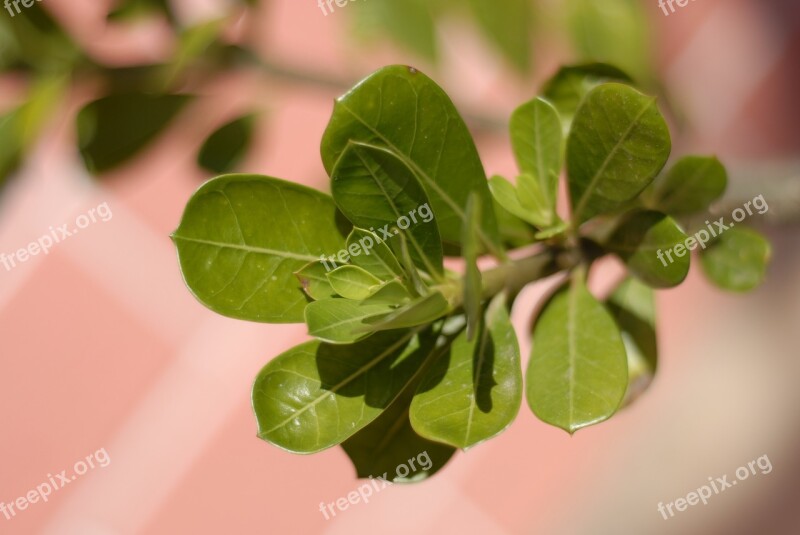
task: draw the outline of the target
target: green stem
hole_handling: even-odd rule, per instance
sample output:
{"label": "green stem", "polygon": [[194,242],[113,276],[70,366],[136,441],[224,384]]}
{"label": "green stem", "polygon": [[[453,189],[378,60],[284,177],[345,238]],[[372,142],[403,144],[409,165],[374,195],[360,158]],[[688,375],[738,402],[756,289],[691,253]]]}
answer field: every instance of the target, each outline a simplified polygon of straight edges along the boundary
{"label": "green stem", "polygon": [[546,249],[540,253],[504,264],[482,273],[483,285],[482,296],[488,299],[505,290],[513,295],[517,293],[528,284],[573,267],[576,263],[575,259],[570,257],[566,252],[552,249]]}

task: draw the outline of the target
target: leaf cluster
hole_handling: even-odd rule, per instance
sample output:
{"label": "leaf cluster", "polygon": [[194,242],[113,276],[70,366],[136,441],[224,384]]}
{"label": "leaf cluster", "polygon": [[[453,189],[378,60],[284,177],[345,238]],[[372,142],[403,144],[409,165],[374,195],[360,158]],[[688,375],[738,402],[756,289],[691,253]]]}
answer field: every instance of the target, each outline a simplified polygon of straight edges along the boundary
{"label": "leaf cluster", "polygon": [[[539,419],[570,432],[608,419],[645,389],[657,367],[654,290],[678,286],[689,273],[691,254],[674,255],[672,264],[659,261],[658,253],[686,242],[688,229],[724,192],[727,173],[715,157],[687,156],[665,169],[672,148],[669,129],[655,98],[642,94],[622,71],[602,63],[564,67],[544,86],[541,95],[521,105],[510,118],[510,137],[520,174],[513,180],[487,176],[470,133],[448,95],[428,77],[411,67],[390,66],[373,73],[337,101],[321,143],[321,158],[331,180],[332,196],[276,178],[256,175],[223,175],[208,182],[193,196],[173,237],[186,283],[200,301],[214,311],[233,318],[272,323],[305,322],[313,339],[269,361],[256,379],[251,396],[261,438],[290,452],[309,454],[342,444],[362,477],[394,472],[391,463],[429,450],[437,461],[431,469],[413,476],[416,481],[438,471],[457,449],[468,449],[501,433],[517,416],[523,397]],[[761,282],[770,247],[756,232],[736,227],[721,235],[699,253],[710,280],[725,289],[746,290]],[[533,321],[533,349],[524,381],[516,332],[510,322],[510,308],[524,286],[556,274],[560,281]],[[597,299],[586,286],[595,261],[607,255],[617,256],[630,273],[606,299]],[[558,192],[566,190],[568,210],[559,210]]]}

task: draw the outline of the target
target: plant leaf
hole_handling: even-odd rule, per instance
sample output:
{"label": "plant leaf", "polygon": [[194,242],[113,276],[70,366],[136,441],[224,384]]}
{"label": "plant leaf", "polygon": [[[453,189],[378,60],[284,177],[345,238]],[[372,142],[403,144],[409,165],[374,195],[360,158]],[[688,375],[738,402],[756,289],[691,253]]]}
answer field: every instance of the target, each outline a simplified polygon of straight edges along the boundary
{"label": "plant leaf", "polygon": [[477,190],[482,202],[482,243],[488,248],[497,243],[498,236],[484,169],[469,131],[448,96],[429,78],[414,68],[403,66],[390,66],[378,70],[336,101],[333,115],[323,137],[321,151],[326,170],[331,174],[338,160],[349,144],[354,141],[388,148],[402,160],[415,174],[426,191],[443,241],[458,247],[468,193]]}
{"label": "plant leaf", "polygon": [[656,288],[669,288],[679,285],[687,277],[690,266],[690,255],[684,244],[688,238],[672,218],[659,212],[646,210],[628,213],[605,247],[614,252],[625,262],[632,274],[650,286]]}
{"label": "plant leaf", "polygon": [[332,344],[351,344],[367,337],[374,332],[372,325],[369,321],[375,318],[385,316],[394,310],[391,306],[381,303],[360,302],[347,299],[334,298],[315,301],[308,304],[305,310],[305,321],[308,326],[309,334],[322,341]]}
{"label": "plant leaf", "polygon": [[364,300],[371,296],[381,285],[381,281],[362,268],[352,265],[345,265],[334,270],[326,275],[332,287],[337,294],[347,299],[356,300]]}
{"label": "plant leaf", "polygon": [[244,115],[225,124],[211,134],[205,141],[198,154],[198,165],[212,172],[221,174],[231,171],[238,165],[245,155],[251,143],[255,116],[251,115]]}
{"label": "plant leaf", "polygon": [[655,292],[649,287],[632,277],[627,277],[616,289],[607,301],[607,305],[621,331],[622,338],[626,349],[628,369],[628,388],[622,406],[626,406],[632,402],[647,389],[654,377],[657,369],[658,355],[655,316]]}
{"label": "plant leaf", "polygon": [[477,229],[480,219],[479,198],[473,194],[468,201],[466,213],[468,222],[465,226],[462,240],[463,246],[462,250],[466,265],[463,286],[463,300],[467,321],[467,337],[470,342],[473,338],[480,322],[481,312],[482,278],[477,263],[480,245],[478,241]]}
{"label": "plant leaf", "polygon": [[81,155],[88,170],[93,173],[102,173],[120,165],[138,153],[162,131],[191,98],[185,95],[134,93],[110,94],[90,103],[81,109],[77,116],[78,140]]}
{"label": "plant leaf", "polygon": [[355,19],[355,34],[367,38],[388,35],[396,42],[410,51],[434,62],[438,55],[435,23],[430,11],[429,3],[423,0],[405,0],[401,3],[394,0],[370,0],[359,5],[357,9],[350,13]]}
{"label": "plant leaf", "polygon": [[340,443],[356,433],[379,416],[417,375],[421,367],[439,351],[434,346],[437,336],[430,333],[418,336],[416,331],[377,333],[369,339],[352,345],[333,345],[311,341],[291,349],[269,362],[260,372],[253,387],[252,400],[259,430],[259,437],[283,449],[297,453],[315,453]]}
{"label": "plant leaf", "polygon": [[391,230],[391,234],[396,235],[403,231],[408,241],[411,257],[419,268],[433,276],[443,273],[443,254],[441,240],[435,218],[426,223],[417,214],[421,207],[429,207],[429,202],[424,190],[406,165],[393,153],[383,148],[352,142],[342,154],[331,175],[333,197],[343,214],[357,227]]}
{"label": "plant leaf", "polygon": [[295,273],[295,275],[299,281],[302,288],[308,296],[315,300],[319,300],[336,297],[337,295],[327,278],[329,271],[320,260],[308,264]]}
{"label": "plant leaf", "polygon": [[508,315],[505,294],[498,294],[487,307],[477,339],[469,341],[465,331],[454,340],[448,359],[442,358],[435,361],[413,400],[410,414],[412,427],[424,437],[465,449],[472,447],[502,432],[516,418],[522,399],[522,378],[519,349],[514,329]]}
{"label": "plant leaf", "polygon": [[619,66],[639,79],[648,80],[653,77],[652,67],[653,63],[650,30],[651,26],[648,15],[643,4],[637,0],[607,0],[600,2],[589,0],[567,0],[566,5],[568,12],[567,20],[574,45],[580,57]]}
{"label": "plant leaf", "polygon": [[403,284],[396,280],[392,280],[384,283],[365,301],[369,303],[379,304],[377,303],[396,305],[406,305],[411,301],[412,297],[408,290]]}
{"label": "plant leaf", "polygon": [[365,322],[366,326],[358,327],[358,331],[366,331],[373,332],[413,327],[433,322],[448,313],[451,309],[447,300],[440,292],[434,292],[421,297],[383,317]]}
{"label": "plant leaf", "polygon": [[646,188],[663,167],[671,151],[671,141],[667,124],[658,109],[654,98],[648,97],[625,85],[609,83],[598,86],[589,93],[577,111],[567,144],[567,160],[570,192],[573,206],[573,221],[577,225],[596,215],[613,210],[635,197]]}
{"label": "plant leaf", "polygon": [[716,157],[687,156],[678,161],[655,185],[654,203],[660,211],[673,215],[689,214],[707,210],[712,203],[723,195],[727,186],[727,173],[725,168]]}
{"label": "plant leaf", "polygon": [[504,246],[511,249],[518,248],[532,244],[536,241],[534,236],[535,231],[531,225],[525,221],[504,208],[496,199],[494,202],[494,209],[498,222],[501,237]]}
{"label": "plant leaf", "polygon": [[403,279],[405,274],[396,257],[387,244],[379,238],[377,234],[361,228],[355,227],[347,239],[347,246],[351,263],[365,269],[373,275],[384,281],[397,278]]}
{"label": "plant leaf", "polygon": [[562,130],[565,137],[569,134],[570,128],[575,114],[586,95],[594,88],[602,83],[617,82],[633,84],[633,80],[624,72],[611,65],[600,63],[589,63],[562,67],[545,85],[543,89],[543,96],[554,105],[559,114],[562,125]]}
{"label": "plant leaf", "polygon": [[518,181],[518,193],[521,205],[534,212],[543,212],[543,220],[538,226],[545,229],[555,223],[555,210],[559,176],[563,161],[563,143],[561,123],[558,113],[552,105],[540,97],[520,106],[512,115],[510,125],[512,144],[518,165],[522,173]]}
{"label": "plant leaf", "polygon": [[532,41],[531,28],[533,20],[531,4],[528,0],[506,0],[503,4],[502,9],[498,9],[496,1],[490,0],[470,0],[469,4],[477,21],[484,32],[517,70],[522,73],[528,73],[531,67],[531,45]]}
{"label": "plant leaf", "polygon": [[530,221],[531,216],[525,208],[520,203],[516,187],[510,182],[502,176],[496,175],[489,180],[489,186],[495,201],[511,214],[531,224],[535,224]]}
{"label": "plant leaf", "polygon": [[188,203],[179,227],[172,236],[178,251],[180,264],[186,284],[198,300],[213,311],[232,318],[271,323],[302,322],[307,299],[293,275],[326,252],[343,248],[344,240],[334,223],[336,208],[330,197],[309,188],[274,178],[256,175],[224,175],[207,182],[192,197]]}
{"label": "plant leaf", "polygon": [[771,258],[771,245],[762,235],[751,229],[740,227],[729,229],[722,234],[701,253],[701,262],[704,272],[710,281],[722,289],[739,292],[746,292],[754,289],[762,283],[766,274],[766,270]]}
{"label": "plant leaf", "polygon": [[374,477],[397,483],[406,483],[422,481],[430,477],[443,468],[457,450],[453,447],[426,439],[416,433],[409,420],[409,406],[414,390],[413,382],[378,418],[342,443],[343,448],[355,466],[359,478]]}
{"label": "plant leaf", "polygon": [[618,410],[627,388],[627,369],[625,348],[618,328],[609,312],[588,292],[580,272],[576,273],[546,304],[536,323],[533,336],[533,349],[526,377],[527,387],[526,392],[529,405],[539,419],[572,433],[580,429],[606,420]]}

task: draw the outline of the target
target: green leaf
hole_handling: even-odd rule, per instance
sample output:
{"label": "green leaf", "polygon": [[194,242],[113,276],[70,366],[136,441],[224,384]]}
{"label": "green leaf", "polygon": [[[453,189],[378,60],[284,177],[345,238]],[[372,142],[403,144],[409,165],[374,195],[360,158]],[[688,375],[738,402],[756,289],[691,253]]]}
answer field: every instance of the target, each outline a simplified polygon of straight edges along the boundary
{"label": "green leaf", "polygon": [[489,180],[489,187],[495,201],[503,207],[509,213],[531,224],[535,224],[530,221],[531,215],[520,203],[516,187],[510,182],[502,176],[496,175]]}
{"label": "green leaf", "polygon": [[254,115],[244,115],[225,124],[210,135],[205,141],[198,154],[198,165],[214,173],[225,173],[234,169],[241,162],[251,144],[254,121]]}
{"label": "green leaf", "polygon": [[399,157],[415,174],[426,191],[443,240],[449,244],[459,246],[467,198],[470,192],[477,191],[482,201],[482,244],[490,250],[498,242],[497,230],[484,170],[470,133],[448,96],[429,78],[412,67],[390,66],[381,69],[358,84],[348,93],[336,101],[333,115],[323,137],[321,150],[324,165],[330,176],[339,159],[350,143],[355,141],[387,148]]}
{"label": "green leaf", "polygon": [[531,51],[532,37],[531,33],[532,21],[532,12],[530,0],[505,0],[499,9],[495,0],[470,0],[469,4],[478,23],[484,32],[517,70],[525,74],[531,69]]}
{"label": "green leaf", "polygon": [[535,213],[539,211],[543,212],[543,221],[536,226],[545,228],[553,224],[556,216],[555,210],[559,175],[562,167],[563,153],[563,142],[560,118],[554,106],[543,99],[537,98],[519,107],[512,115],[510,123],[512,145],[522,175],[518,181],[518,192],[521,205]]}
{"label": "green leaf", "polygon": [[739,227],[729,229],[722,234],[701,253],[701,261],[704,272],[711,282],[723,289],[732,291],[745,292],[755,289],[763,282],[771,256],[771,245],[762,235],[751,229]]}
{"label": "green leaf", "polygon": [[79,146],[81,155],[88,170],[93,173],[102,173],[118,166],[134,156],[148,144],[165,127],[191,98],[185,95],[163,94],[128,93],[109,95],[89,103],[78,113],[77,122]]}
{"label": "green leaf", "polygon": [[441,240],[435,219],[431,217],[426,223],[423,219],[421,212],[428,213],[430,205],[424,190],[403,161],[390,151],[379,147],[352,142],[342,154],[331,175],[333,197],[342,213],[357,227],[375,229],[382,234],[382,239],[388,240],[387,234],[397,235],[402,231],[408,240],[411,257],[419,268],[435,277],[443,272],[443,254]]}
{"label": "green leaf", "polygon": [[579,429],[604,421],[613,415],[619,407],[627,388],[627,369],[625,348],[618,328],[609,312],[588,291],[581,273],[577,272],[546,304],[536,323],[533,338],[533,349],[526,377],[528,402],[535,415],[545,422],[573,433]]}
{"label": "green leaf", "polygon": [[498,294],[488,306],[481,324],[478,338],[470,342],[464,331],[453,342],[448,359],[442,358],[435,361],[413,400],[410,414],[412,427],[424,437],[465,449],[472,447],[500,433],[511,424],[519,410],[522,398],[522,377],[518,342],[508,314],[505,294]]}
{"label": "green leaf", "polygon": [[184,279],[195,297],[211,310],[232,318],[271,323],[301,322],[307,299],[293,275],[324,253],[342,248],[345,241],[334,224],[336,207],[330,197],[309,188],[274,178],[256,175],[225,175],[209,181],[196,192],[188,203],[179,227],[172,236],[177,248]]}
{"label": "green leaf", "polygon": [[534,235],[535,233],[534,229],[525,221],[504,208],[500,203],[494,200],[494,209],[497,219],[501,237],[504,246],[511,249],[518,248],[529,245],[535,241]]}
{"label": "green leaf", "polygon": [[357,9],[350,12],[355,21],[355,31],[357,35],[368,38],[389,36],[396,42],[410,51],[430,60],[435,61],[438,55],[435,23],[430,11],[429,2],[422,0],[405,0],[401,3],[394,0],[369,0],[358,5]]}
{"label": "green leaf", "polygon": [[351,265],[345,265],[334,270],[326,275],[332,287],[337,294],[347,299],[358,300],[364,300],[371,296],[381,285],[381,280],[375,277],[362,268]]}
{"label": "green leaf", "polygon": [[671,141],[668,128],[656,104],[655,98],[648,97],[625,85],[611,83],[598,86],[589,93],[576,114],[567,144],[567,161],[570,191],[573,207],[573,220],[577,226],[594,216],[613,210],[634,198],[645,189],[663,167],[671,151]]}
{"label": "green leaf", "polygon": [[649,79],[653,77],[652,66],[653,62],[650,33],[652,28],[646,9],[639,0],[606,0],[599,2],[592,0],[567,0],[569,29],[576,49],[580,57],[589,60],[604,62],[618,66],[642,80]]}
{"label": "green leaf", "polygon": [[690,266],[690,255],[685,245],[687,236],[672,218],[659,212],[646,210],[632,212],[625,217],[606,245],[608,249],[614,252],[625,262],[632,274],[650,286],[656,288],[669,288],[679,285],[687,277]]}
{"label": "green leaf", "polygon": [[590,91],[602,83],[613,82],[627,83],[633,85],[633,81],[627,74],[613,66],[601,63],[590,63],[562,67],[545,85],[543,89],[543,96],[555,106],[560,116],[564,136],[568,135],[575,114],[583,100]]}
{"label": "green leaf", "polygon": [[608,299],[607,305],[621,331],[622,338],[626,349],[629,379],[628,388],[623,406],[632,402],[647,389],[653,379],[657,369],[658,355],[655,318],[655,292],[649,287],[633,278],[628,277],[622,282]]}
{"label": "green leaf", "polygon": [[479,255],[480,246],[477,233],[480,216],[479,200],[477,195],[472,195],[468,201],[466,213],[467,217],[467,222],[464,227],[462,240],[463,246],[462,250],[465,261],[465,273],[463,283],[463,302],[467,320],[467,340],[472,340],[480,323],[481,311],[482,281],[481,273],[478,267],[477,262]]}
{"label": "green leaf", "polygon": [[687,156],[678,161],[655,185],[654,204],[659,210],[672,215],[690,214],[707,210],[712,203],[723,195],[727,186],[727,173],[725,168],[716,157]]}
{"label": "green leaf", "polygon": [[407,288],[403,284],[396,280],[392,280],[384,283],[365,301],[369,303],[379,304],[380,303],[394,305],[404,305],[410,303],[412,297]]}
{"label": "green leaf", "polygon": [[355,227],[347,239],[347,249],[350,255],[351,263],[363,268],[378,278],[384,281],[397,278],[403,279],[405,274],[396,257],[387,244],[374,232]]}
{"label": "green leaf", "polygon": [[367,321],[367,326],[359,327],[359,331],[367,330],[372,332],[413,327],[430,323],[442,317],[450,311],[450,307],[446,298],[438,291],[419,298],[383,317]]}
{"label": "green leaf", "polygon": [[416,331],[379,333],[365,341],[350,345],[333,345],[312,341],[293,348],[272,360],[260,372],[253,387],[252,402],[258,423],[259,437],[283,449],[297,453],[315,453],[340,443],[356,433],[378,417],[400,394],[419,372],[420,367],[439,352],[434,346],[437,336],[429,334],[418,336]]}
{"label": "green leaf", "polygon": [[386,304],[354,301],[347,299],[334,298],[315,301],[307,305],[305,311],[305,320],[308,326],[309,334],[322,341],[332,344],[350,344],[367,337],[374,332],[372,325],[369,321],[379,317],[385,316],[393,311],[392,307]]}
{"label": "green leaf", "polygon": [[321,261],[315,261],[308,264],[295,273],[295,275],[299,281],[304,292],[310,297],[315,300],[319,300],[336,297],[337,295],[327,278],[329,271]]}
{"label": "green leaf", "polygon": [[[341,444],[355,466],[359,478],[378,478],[397,483],[406,483],[422,481],[430,477],[443,468],[457,450],[453,447],[426,439],[416,433],[409,420],[409,406],[414,389],[412,383],[398,399],[394,402],[376,419],[364,428]],[[375,482],[380,485],[384,483]]]}

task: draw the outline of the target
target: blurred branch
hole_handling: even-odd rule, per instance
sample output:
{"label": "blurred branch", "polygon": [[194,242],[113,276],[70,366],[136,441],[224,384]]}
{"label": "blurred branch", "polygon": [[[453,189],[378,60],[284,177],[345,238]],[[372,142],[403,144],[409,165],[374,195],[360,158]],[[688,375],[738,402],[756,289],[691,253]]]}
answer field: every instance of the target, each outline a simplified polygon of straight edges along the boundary
{"label": "blurred branch", "polygon": [[[248,58],[251,63],[256,65],[268,76],[284,81],[301,85],[307,85],[330,89],[343,93],[352,88],[353,80],[347,80],[330,75],[286,66],[256,56],[248,52]],[[481,133],[496,134],[507,131],[507,121],[494,117],[473,112],[463,113],[465,120],[473,130]]]}

